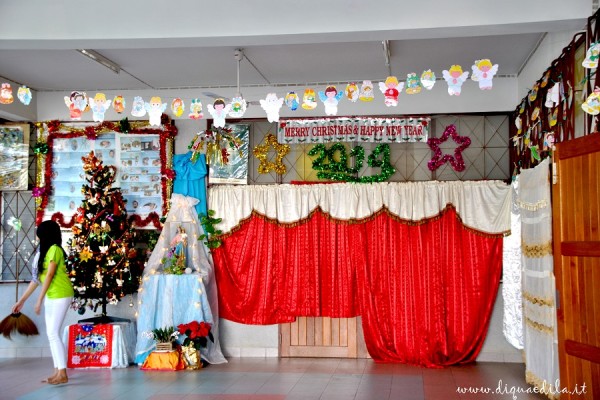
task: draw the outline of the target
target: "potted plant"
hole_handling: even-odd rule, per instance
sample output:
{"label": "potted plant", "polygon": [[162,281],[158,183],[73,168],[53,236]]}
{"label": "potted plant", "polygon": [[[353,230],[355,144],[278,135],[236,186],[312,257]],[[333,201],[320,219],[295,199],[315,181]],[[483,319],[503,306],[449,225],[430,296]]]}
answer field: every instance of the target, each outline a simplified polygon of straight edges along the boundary
{"label": "potted plant", "polygon": [[177,338],[178,334],[174,327],[170,326],[170,327],[157,328],[152,331],[154,338],[156,342],[156,351],[169,351],[173,350],[173,340]]}
{"label": "potted plant", "polygon": [[200,354],[200,349],[207,346],[209,338],[214,343],[214,338],[211,329],[211,323],[192,321],[188,323],[178,325],[177,329],[177,334],[185,335],[185,338],[182,343],[182,353],[187,369],[198,369],[202,368],[202,364]]}

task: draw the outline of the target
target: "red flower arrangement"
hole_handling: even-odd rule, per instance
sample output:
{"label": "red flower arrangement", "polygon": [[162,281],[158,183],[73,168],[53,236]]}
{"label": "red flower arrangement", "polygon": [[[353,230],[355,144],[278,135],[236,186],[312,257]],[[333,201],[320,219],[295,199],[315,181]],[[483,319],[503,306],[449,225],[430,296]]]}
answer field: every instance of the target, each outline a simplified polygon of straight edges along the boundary
{"label": "red flower arrangement", "polygon": [[183,342],[183,346],[192,346],[198,350],[201,348],[206,347],[208,343],[208,338],[214,343],[214,338],[211,329],[211,324],[204,322],[193,321],[186,324],[181,324],[177,326],[179,334],[187,335]]}

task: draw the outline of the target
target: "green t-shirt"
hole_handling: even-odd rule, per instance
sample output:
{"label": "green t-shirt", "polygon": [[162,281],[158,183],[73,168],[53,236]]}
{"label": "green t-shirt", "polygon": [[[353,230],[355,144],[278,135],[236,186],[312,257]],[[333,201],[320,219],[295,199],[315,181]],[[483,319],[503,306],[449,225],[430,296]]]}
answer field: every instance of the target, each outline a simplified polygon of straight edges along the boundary
{"label": "green t-shirt", "polygon": [[42,285],[45,280],[48,269],[48,266],[51,261],[55,262],[57,266],[55,274],[46,294],[46,298],[55,299],[69,297],[71,297],[75,294],[67,272],[63,251],[59,246],[53,244],[49,249],[44,259],[43,266],[43,270],[40,276],[40,281]]}

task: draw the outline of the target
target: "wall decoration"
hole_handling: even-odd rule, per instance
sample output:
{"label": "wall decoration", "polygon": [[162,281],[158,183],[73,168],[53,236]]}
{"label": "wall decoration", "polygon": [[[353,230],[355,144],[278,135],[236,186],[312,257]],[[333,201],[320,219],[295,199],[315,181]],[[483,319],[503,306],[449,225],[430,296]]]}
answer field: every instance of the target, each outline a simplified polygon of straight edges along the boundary
{"label": "wall decoration", "polygon": [[337,115],[338,107],[339,100],[340,100],[344,93],[342,92],[338,92],[335,86],[331,85],[326,88],[325,91],[319,91],[319,99],[323,102],[325,109],[325,115]]}
{"label": "wall decoration", "polygon": [[266,112],[268,121],[271,122],[279,122],[279,112],[283,104],[284,98],[278,98],[275,93],[268,93],[265,99],[261,99],[260,104],[264,111]]}
{"label": "wall decoration", "polygon": [[534,102],[537,98],[538,91],[540,86],[539,82],[536,82],[533,87],[528,94],[528,99],[530,102]]}
{"label": "wall decoration", "polygon": [[[225,128],[229,131],[229,135],[237,146],[236,150],[227,155],[228,159],[226,164],[221,164],[215,163],[209,164],[209,176],[208,180],[210,184],[247,184],[248,176],[248,163],[250,124],[227,124]],[[233,149],[230,145],[228,148]]]}
{"label": "wall decoration", "polygon": [[373,101],[374,97],[373,86],[372,82],[370,80],[366,80],[362,83],[360,92],[359,99],[364,102],[369,102]]}
{"label": "wall decoration", "polygon": [[308,88],[304,91],[303,99],[302,108],[308,110],[312,110],[316,108],[317,106],[315,90]]}
{"label": "wall decoration", "polygon": [[350,157],[355,157],[354,167],[348,166],[348,155],[346,152],[346,147],[340,143],[335,143],[329,149],[323,144],[318,144],[309,151],[308,156],[318,156],[312,163],[312,168],[318,171],[317,176],[320,179],[325,179],[337,181],[366,183],[381,182],[385,181],[395,173],[395,169],[390,162],[390,149],[388,144],[379,144],[368,157],[368,166],[372,168],[381,168],[381,173],[374,175],[357,177],[356,174],[362,169],[365,154],[362,146],[355,146],[350,152]]}
{"label": "wall decoration", "polygon": [[229,115],[230,116],[234,118],[239,118],[243,117],[244,113],[246,112],[247,104],[246,100],[241,97],[242,96],[238,96],[233,98],[230,104],[230,108]]}
{"label": "wall decoration", "polygon": [[[460,172],[464,170],[465,166],[462,153],[471,143],[471,139],[465,136],[459,136],[454,125],[450,125],[445,129],[441,138],[429,138],[427,142],[434,154],[432,158],[428,163],[428,167],[431,171],[435,171],[442,165],[449,162],[455,171]],[[454,142],[458,144],[458,146],[454,151],[454,157],[448,154],[442,155],[442,151],[439,147],[441,143],[445,142],[450,136]]]}
{"label": "wall decoration", "polygon": [[291,91],[286,94],[284,102],[287,107],[292,111],[296,111],[299,105],[299,98],[297,94],[295,92]]}
{"label": "wall decoration", "polygon": [[435,73],[430,70],[432,69],[428,69],[421,74],[421,78],[420,78],[422,86],[426,88],[424,89],[431,90],[434,86],[436,81],[436,77]]}
{"label": "wall decoration", "polygon": [[64,99],[66,106],[69,108],[71,120],[80,120],[83,112],[87,111],[88,107],[88,98],[86,92],[77,91],[73,91],[69,96],[65,96]]}
{"label": "wall decoration", "polygon": [[114,109],[117,114],[120,114],[124,112],[126,106],[126,102],[122,95],[118,95],[116,96],[115,96],[112,102],[113,109]]}
{"label": "wall decoration", "polygon": [[192,151],[191,161],[196,162],[200,154],[205,154],[207,164],[223,166],[229,163],[230,154],[237,151],[241,158],[243,155],[242,140],[233,134],[231,128],[218,128],[213,126],[212,128],[197,133],[190,143],[188,149]]}
{"label": "wall decoration", "polygon": [[173,100],[171,104],[171,110],[174,116],[177,117],[181,117],[183,114],[185,110],[185,104],[183,100],[178,97],[174,99]]}
{"label": "wall decoration", "polygon": [[[160,227],[160,217],[167,212],[168,205],[167,201],[171,192],[173,175],[172,168],[173,140],[177,133],[175,126],[166,124],[160,129],[153,128],[145,121],[139,121],[123,123],[105,122],[97,125],[83,124],[67,124],[55,120],[36,124],[38,131],[38,143],[35,147],[39,171],[36,180],[36,186],[33,191],[37,207],[36,222],[51,218],[64,227],[71,227],[74,223],[73,217],[76,213],[78,205],[83,199],[81,192],[81,183],[83,178],[83,164],[82,157],[92,151],[107,165],[114,165],[117,170],[117,184],[121,189],[131,221],[139,228],[152,224],[156,227]],[[122,133],[125,126],[128,133]]]}
{"label": "wall decoration", "polygon": [[110,108],[111,101],[106,99],[106,95],[103,93],[96,93],[95,97],[89,99],[89,105],[91,109],[93,114],[93,118],[94,122],[104,122],[104,115],[106,111]]}
{"label": "wall decoration", "polygon": [[600,54],[600,42],[595,42],[591,44],[586,53],[586,57],[582,62],[582,66],[589,69],[598,68],[598,61]]}
{"label": "wall decoration", "polygon": [[546,100],[544,104],[546,108],[553,108],[559,104],[560,100],[560,90],[561,84],[557,83],[551,86],[546,95]]}
{"label": "wall decoration", "polygon": [[462,84],[467,80],[469,73],[465,71],[464,73],[460,65],[452,65],[449,70],[443,70],[442,74],[448,85],[448,92],[450,96],[454,95],[459,96],[461,93]]}
{"label": "wall decoration", "polygon": [[135,117],[144,117],[146,114],[145,102],[141,96],[135,96],[133,100],[131,115]]}
{"label": "wall decoration", "polygon": [[348,83],[345,89],[345,94],[347,99],[353,103],[358,101],[359,95],[359,89],[356,83],[354,82],[350,82],[352,83]]}
{"label": "wall decoration", "polygon": [[149,118],[150,125],[159,127],[161,124],[161,117],[163,113],[167,107],[167,103],[162,103],[161,97],[153,96],[150,101],[145,103],[145,108]]}
{"label": "wall decoration", "polygon": [[493,85],[492,81],[494,76],[498,70],[498,64],[492,65],[490,59],[482,59],[475,61],[472,67],[472,72],[471,79],[479,83],[479,88],[482,90],[491,90]]}
{"label": "wall decoration", "polygon": [[203,117],[202,103],[200,99],[199,98],[195,98],[191,100],[189,112],[188,116],[190,119],[197,120],[202,119]]}
{"label": "wall decoration", "polygon": [[283,119],[278,126],[278,142],[288,144],[303,143],[350,142],[354,141],[367,142],[426,142],[429,133],[430,117],[365,118],[353,117],[340,117],[338,118],[298,119]]}
{"label": "wall decoration", "polygon": [[[277,174],[282,175],[286,173],[287,169],[283,162],[283,158],[290,152],[290,146],[285,144],[279,144],[275,135],[269,133],[265,138],[264,143],[256,146],[253,150],[253,154],[259,161],[258,172],[261,174],[265,174],[273,171]],[[275,150],[276,153],[275,162],[267,161],[268,154],[271,147]]]}
{"label": "wall decoration", "polygon": [[208,103],[207,107],[209,114],[213,117],[213,121],[212,125],[217,128],[223,128],[225,125],[225,119],[230,110],[230,106],[228,103],[226,106],[224,99],[219,98],[214,101],[212,105]]}
{"label": "wall decoration", "polygon": [[596,87],[592,93],[588,96],[586,100],[581,106],[584,111],[589,114],[594,116],[600,114],[600,87]]}
{"label": "wall decoration", "polygon": [[10,83],[2,83],[0,87],[0,104],[9,104],[13,103],[14,99],[13,92]]}
{"label": "wall decoration", "polygon": [[28,185],[29,145],[29,124],[9,124],[0,126],[0,191],[5,190],[27,190]]}
{"label": "wall decoration", "polygon": [[396,76],[390,76],[386,78],[385,82],[380,82],[379,85],[380,90],[384,95],[385,100],[384,101],[386,106],[390,107],[397,106],[398,102],[398,96],[402,91],[404,87],[404,82],[400,83]]}
{"label": "wall decoration", "polygon": [[415,72],[407,74],[406,87],[406,93],[409,94],[416,94],[420,93],[422,88],[419,77],[418,78]]}

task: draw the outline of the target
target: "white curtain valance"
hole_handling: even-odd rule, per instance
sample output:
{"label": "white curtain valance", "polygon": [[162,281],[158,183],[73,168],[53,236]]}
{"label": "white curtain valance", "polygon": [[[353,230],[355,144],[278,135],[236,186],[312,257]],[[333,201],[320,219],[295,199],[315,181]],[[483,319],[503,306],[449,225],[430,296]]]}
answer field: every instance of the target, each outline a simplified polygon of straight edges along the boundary
{"label": "white curtain valance", "polygon": [[362,219],[370,216],[384,207],[399,218],[411,221],[417,221],[438,215],[448,204],[453,205],[466,226],[486,233],[497,234],[510,232],[511,187],[500,181],[459,181],[447,182],[429,181],[427,182],[389,182],[369,184],[344,183],[334,184],[294,185],[285,184],[279,185],[214,186],[209,189],[208,196],[209,208],[216,212],[215,216],[223,219],[217,228],[226,233],[250,216],[253,211],[283,223],[295,222],[306,217],[318,207],[335,219],[343,220]]}

